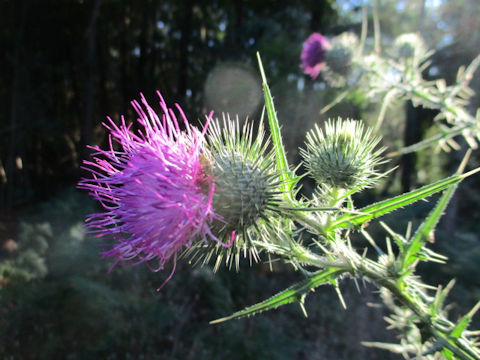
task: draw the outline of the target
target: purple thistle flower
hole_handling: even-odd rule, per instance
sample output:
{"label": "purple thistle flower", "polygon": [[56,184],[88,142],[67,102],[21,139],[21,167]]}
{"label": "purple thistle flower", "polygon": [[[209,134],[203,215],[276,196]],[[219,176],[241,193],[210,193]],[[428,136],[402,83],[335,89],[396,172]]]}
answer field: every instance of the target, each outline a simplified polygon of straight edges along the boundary
{"label": "purple thistle flower", "polygon": [[303,45],[303,49],[301,54],[302,68],[304,73],[311,76],[312,80],[313,79],[317,78],[320,72],[325,65],[325,57],[327,52],[330,47],[330,43],[325,37],[318,33],[312,33],[307,39]]}
{"label": "purple thistle flower", "polygon": [[[189,124],[181,108],[175,105],[184,122],[185,130],[181,131],[180,126],[172,109],[168,108],[161,94],[157,91],[163,113],[161,119],[148,104],[145,98],[141,94],[141,104],[135,100],[131,102],[139,117],[137,121],[143,127],[137,133],[130,129],[132,124],[126,125],[123,115],[120,127],[116,125],[110,117],[104,126],[110,131],[110,147],[106,150],[101,150],[98,146],[94,146],[93,161],[84,161],[85,169],[91,172],[93,178],[84,178],[79,183],[79,187],[88,190],[92,196],[102,204],[105,211],[88,216],[87,221],[90,231],[100,237],[105,236],[114,240],[103,253],[103,257],[112,257],[116,259],[112,267],[121,261],[134,265],[144,262],[154,271],[160,271],[168,261],[173,258],[174,270],[178,252],[191,246],[193,240],[218,240],[211,232],[209,224],[215,219],[219,219],[212,207],[214,186],[212,178],[204,173],[201,151],[209,118],[202,132]],[[114,150],[113,142],[120,144],[121,150]],[[158,262],[158,268],[152,268],[151,261]]]}

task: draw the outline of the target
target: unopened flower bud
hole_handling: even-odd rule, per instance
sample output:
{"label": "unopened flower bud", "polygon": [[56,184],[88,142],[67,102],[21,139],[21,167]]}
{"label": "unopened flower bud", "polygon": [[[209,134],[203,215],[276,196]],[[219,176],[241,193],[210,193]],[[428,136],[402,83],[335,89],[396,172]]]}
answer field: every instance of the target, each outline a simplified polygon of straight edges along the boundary
{"label": "unopened flower bud", "polygon": [[419,62],[423,60],[427,54],[425,43],[419,35],[415,33],[406,33],[408,34],[403,34],[397,37],[394,42],[394,49],[393,56],[402,59],[410,59],[412,58]]}
{"label": "unopened flower bud", "polygon": [[[212,207],[219,216],[212,224],[212,233],[220,240],[216,245],[211,243],[210,251],[199,251],[197,255],[207,261],[214,255],[217,257],[216,268],[224,257],[230,267],[234,259],[238,267],[239,254],[247,249],[254,258],[258,255],[251,239],[263,237],[266,234],[259,234],[259,223],[267,223],[279,210],[278,174],[275,170],[274,154],[266,149],[268,144],[263,141],[264,133],[262,125],[258,130],[258,134],[254,137],[252,126],[247,123],[240,132],[239,123],[224,118],[222,127],[218,121],[211,124],[207,133],[208,147],[205,153],[205,158],[215,189],[212,200]],[[231,247],[222,247],[221,244],[228,242],[233,235],[235,239]]]}
{"label": "unopened flower bud", "polygon": [[374,150],[380,139],[372,137],[371,129],[364,131],[363,123],[359,121],[339,118],[336,122],[331,120],[327,121],[324,132],[317,126],[306,135],[306,149],[301,149],[301,154],[304,159],[310,174],[319,184],[341,189],[361,189],[372,185],[382,175],[376,172],[375,167],[383,162],[380,156],[384,149]]}
{"label": "unopened flower bud", "polygon": [[355,54],[358,46],[358,38],[353,33],[343,33],[332,40],[331,46],[326,53],[325,58],[325,79],[333,86],[343,86],[351,72],[352,72]]}
{"label": "unopened flower bud", "polygon": [[264,172],[266,170],[259,167],[250,159],[241,153],[222,152],[214,155],[213,171],[214,181],[216,188],[212,202],[217,214],[221,216],[223,220],[217,221],[222,231],[230,232],[241,229],[252,225],[260,218],[265,215],[268,203],[271,196],[269,192],[270,178],[269,174]]}

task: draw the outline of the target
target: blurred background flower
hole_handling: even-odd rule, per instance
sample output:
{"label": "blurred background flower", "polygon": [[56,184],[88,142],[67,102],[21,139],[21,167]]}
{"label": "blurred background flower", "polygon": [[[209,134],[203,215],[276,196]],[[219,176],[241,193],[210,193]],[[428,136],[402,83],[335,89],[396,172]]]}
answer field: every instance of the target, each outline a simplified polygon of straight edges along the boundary
{"label": "blurred background flower", "polygon": [[316,79],[325,65],[326,56],[327,52],[331,46],[329,41],[322,35],[318,33],[313,33],[308,37],[303,46],[303,49],[301,55],[302,67],[305,74],[310,75],[312,79]]}

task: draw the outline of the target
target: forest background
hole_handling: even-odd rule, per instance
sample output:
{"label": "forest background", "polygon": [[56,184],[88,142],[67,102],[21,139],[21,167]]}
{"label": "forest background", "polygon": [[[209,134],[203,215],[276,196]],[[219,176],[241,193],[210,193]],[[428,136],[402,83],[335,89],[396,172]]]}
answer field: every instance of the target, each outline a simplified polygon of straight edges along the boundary
{"label": "forest background", "polygon": [[[394,341],[395,332],[385,332],[384,309],[369,283],[358,293],[353,283],[346,281],[341,284],[348,308],[343,310],[332,288],[319,289],[305,303],[310,318],[304,318],[298,306],[293,305],[255,317],[212,326],[208,322],[266,298],[301,278],[286,265],[276,264],[271,272],[267,264],[244,265],[239,272],[221,269],[215,276],[210,268],[179,263],[174,277],[160,293],[155,291],[168,274],[151,272],[145,267],[117,267],[108,275],[109,260],[100,260],[98,241],[84,233],[84,217],[97,206],[74,186],[82,175],[81,161],[89,156],[86,144],[106,145],[107,135],[101,124],[107,115],[118,121],[122,113],[131,121],[135,119],[128,101],[138,98],[140,91],[154,104],[156,89],[161,90],[168,104],[179,103],[191,121],[200,124],[211,109],[219,117],[223,112],[259,120],[263,104],[260,79],[254,53],[261,52],[291,160],[297,164],[306,131],[330,117],[341,116],[374,121],[380,105],[368,102],[361,92],[352,93],[325,114],[320,111],[342,91],[301,74],[300,55],[303,42],[314,31],[333,37],[347,30],[360,34],[363,4],[371,20],[374,1],[231,1],[35,0],[25,1],[0,0],[0,41],[4,49],[0,58],[0,158],[0,357],[16,359],[117,359],[397,359],[401,356],[362,346],[361,341]],[[395,37],[405,32],[419,32],[431,50],[437,50],[423,74],[427,78],[454,81],[458,67],[469,63],[480,50],[480,3],[474,0],[405,0],[377,2],[383,46],[387,48]],[[430,265],[420,269],[427,282],[436,284],[458,279],[452,294],[452,314],[462,314],[480,299],[480,224],[480,180],[476,176],[461,184],[437,232],[433,247],[450,258],[446,266]],[[391,177],[356,200],[366,203],[412,189],[455,172],[466,148],[460,141],[461,151],[433,154],[432,149],[392,159],[391,166],[399,165]],[[384,145],[394,150],[426,138],[435,111],[415,107],[410,103],[396,103],[389,109],[381,131]],[[409,220],[421,219],[433,205],[426,202],[395,213],[395,229],[401,232]],[[480,107],[480,95],[473,96],[470,109]],[[480,94],[480,75],[470,85]],[[479,166],[479,151],[473,153],[471,164]],[[312,183],[303,182],[304,194],[311,192]],[[471,328],[480,328],[478,319]]]}

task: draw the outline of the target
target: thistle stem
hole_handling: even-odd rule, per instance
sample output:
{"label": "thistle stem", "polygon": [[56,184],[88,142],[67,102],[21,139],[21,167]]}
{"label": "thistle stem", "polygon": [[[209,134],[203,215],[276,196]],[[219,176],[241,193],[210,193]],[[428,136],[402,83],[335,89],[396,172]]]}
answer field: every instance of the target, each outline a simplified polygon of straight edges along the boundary
{"label": "thistle stem", "polygon": [[410,83],[404,84],[396,82],[392,82],[385,77],[385,76],[374,69],[369,69],[369,72],[380,78],[387,83],[389,83],[390,88],[387,91],[387,92],[393,89],[397,89],[401,91],[406,94],[412,94],[424,100],[430,104],[434,108],[443,109],[448,112],[455,117],[460,117],[464,120],[470,124],[475,125],[475,119],[470,115],[466,112],[460,110],[456,107],[449,105],[446,97],[437,97],[424,91],[419,88],[418,84],[412,84]]}
{"label": "thistle stem", "polygon": [[400,287],[399,281],[389,278],[382,266],[375,262],[360,256],[352,250],[349,254],[343,254],[347,259],[328,260],[324,257],[319,256],[299,246],[295,254],[299,262],[323,269],[327,267],[340,268],[354,277],[361,277],[369,279],[379,288],[385,288],[391,293],[394,298],[414,313],[422,324],[435,339],[459,358],[465,360],[480,360],[480,353],[465,338],[459,337],[450,337],[447,330],[439,330],[440,326],[435,323],[444,321],[445,323],[446,319],[441,318],[436,318],[428,310],[428,305],[409,292],[407,287]]}
{"label": "thistle stem", "polygon": [[311,230],[315,233],[319,235],[326,235],[326,233],[325,226],[320,223],[311,217],[309,214],[302,210],[298,211],[296,210],[292,210],[294,211],[287,211],[287,212],[293,220],[297,221]]}

